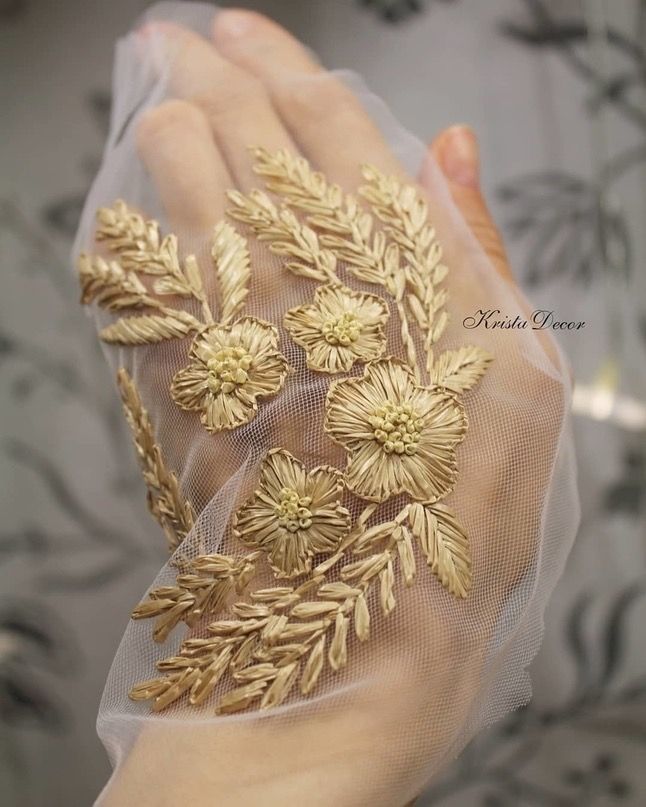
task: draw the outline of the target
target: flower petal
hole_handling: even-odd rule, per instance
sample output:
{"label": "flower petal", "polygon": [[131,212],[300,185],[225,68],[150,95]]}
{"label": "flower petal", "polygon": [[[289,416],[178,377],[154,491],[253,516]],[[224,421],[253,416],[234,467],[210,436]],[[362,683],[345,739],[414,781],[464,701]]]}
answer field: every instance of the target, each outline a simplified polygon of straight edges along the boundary
{"label": "flower petal", "polygon": [[311,568],[311,553],[308,552],[306,534],[302,531],[291,533],[282,530],[273,542],[268,560],[277,577],[290,579],[309,572]]}
{"label": "flower petal", "polygon": [[199,410],[203,407],[205,399],[209,394],[207,382],[208,374],[206,367],[197,365],[192,365],[177,372],[172,381],[170,389],[173,400],[183,409],[188,411]]}
{"label": "flower petal", "polygon": [[256,414],[256,407],[241,400],[234,394],[221,394],[215,396],[210,394],[204,404],[201,416],[201,421],[207,430],[212,433],[216,433],[222,430],[236,428],[250,421]]}
{"label": "flower petal", "polygon": [[262,466],[260,486],[265,489],[277,503],[280,492],[283,488],[291,488],[301,495],[306,495],[307,483],[307,475],[303,464],[284,449],[276,449],[269,452]]}
{"label": "flower petal", "polygon": [[397,456],[387,455],[373,439],[365,442],[354,452],[350,456],[346,470],[346,478],[348,487],[360,497],[371,501],[382,502],[401,491],[401,474]]}

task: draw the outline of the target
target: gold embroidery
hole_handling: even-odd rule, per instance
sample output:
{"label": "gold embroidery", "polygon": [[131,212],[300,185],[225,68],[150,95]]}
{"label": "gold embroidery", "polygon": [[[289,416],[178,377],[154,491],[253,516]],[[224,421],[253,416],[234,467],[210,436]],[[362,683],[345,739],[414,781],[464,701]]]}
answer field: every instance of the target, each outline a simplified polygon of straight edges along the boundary
{"label": "gold embroidery", "polygon": [[148,413],[143,406],[136,387],[125,369],[120,369],[117,375],[117,379],[126,418],[130,427],[137,455],[148,490],[147,498],[149,510],[162,528],[167,538],[169,550],[174,551],[184,539],[194,525],[194,516],[191,504],[181,496],[177,477],[166,468],[161,451],[155,440],[153,429]]}
{"label": "gold embroidery", "polygon": [[453,487],[457,474],[454,449],[463,440],[467,426],[464,409],[454,396],[437,388],[419,386],[409,368],[397,359],[384,359],[369,364],[362,378],[343,379],[332,384],[327,398],[325,429],[332,438],[346,449],[349,455],[346,476],[348,488],[364,499],[381,502],[404,492],[419,501],[435,501],[447,495]]}
{"label": "gold embroidery", "polygon": [[245,317],[229,325],[213,325],[201,332],[194,341],[190,351],[190,364],[175,375],[171,385],[171,396],[183,410],[200,412],[200,418],[207,431],[214,433],[226,429],[232,429],[249,422],[257,413],[257,399],[274,394],[282,387],[288,368],[285,358],[277,351],[278,333],[275,327],[251,317]]}
{"label": "gold embroidery", "polygon": [[[193,298],[201,303],[205,323],[212,323],[213,319],[203,286],[199,269],[195,256],[189,254],[182,264],[179,254],[177,237],[172,234],[162,237],[158,223],[153,220],[144,220],[142,216],[130,210],[123,201],[118,200],[112,208],[100,208],[97,215],[96,241],[105,242],[109,250],[117,255],[122,268],[132,275],[140,274],[152,277],[152,289],[157,296],[173,295],[185,298]],[[82,261],[88,256],[81,256]]]}
{"label": "gold embroidery", "polygon": [[240,595],[254,576],[256,568],[254,563],[261,553],[255,552],[239,558],[219,554],[201,555],[193,560],[182,560],[182,573],[178,575],[174,586],[159,587],[150,591],[147,598],[134,609],[131,616],[134,620],[156,618],[152,636],[156,642],[163,642],[180,621],[192,627],[201,619],[215,615],[224,605],[229,595],[234,592]]}
{"label": "gold embroidery", "polygon": [[237,511],[233,525],[233,535],[248,547],[264,549],[268,552],[268,560],[278,578],[292,578],[310,572],[312,559],[315,554],[334,551],[350,527],[350,514],[341,504],[343,489],[343,474],[336,469],[328,466],[316,468],[308,473],[302,464],[287,451],[275,449],[270,451],[262,466],[260,486],[253,499]]}
{"label": "gold embroidery", "polygon": [[[101,330],[100,337],[104,342],[131,346],[155,343],[197,332],[190,351],[191,364],[176,374],[171,385],[171,396],[182,409],[200,412],[201,421],[209,432],[233,429],[250,421],[257,411],[256,399],[276,393],[283,384],[287,369],[286,359],[277,351],[277,331],[273,326],[252,318],[243,318],[231,324],[231,320],[243,308],[248,291],[251,269],[246,240],[225,220],[214,228],[211,253],[220,296],[221,324],[215,325],[196,259],[190,254],[181,264],[176,235],[162,237],[158,223],[132,212],[123,201],[117,201],[113,208],[101,208],[98,213],[97,241],[106,243],[119,260],[110,262],[84,253],[79,257],[78,268],[84,305],[93,302],[110,311],[150,308],[158,313],[122,317]],[[153,276],[152,289],[157,296],[171,295],[198,300],[201,304],[203,323],[187,311],[170,308],[149,293],[137,274]]]}
{"label": "gold embroidery", "polygon": [[[325,404],[325,432],[348,454],[345,472],[326,466],[309,471],[285,449],[271,449],[263,462],[258,490],[235,514],[229,535],[252,551],[241,557],[213,553],[184,561],[174,586],[156,587],[134,611],[133,619],[155,618],[154,639],[162,642],[180,621],[201,631],[183,641],[177,654],[157,663],[162,677],[137,684],[129,695],[136,700],[152,700],[157,711],[186,696],[191,705],[204,703],[227,674],[230,684],[218,698],[218,712],[229,713],[257,704],[262,710],[274,707],[286,699],[298,681],[303,696],[314,691],[326,666],[334,672],[347,665],[350,630],[361,643],[369,638],[375,616],[368,608],[368,595],[386,617],[395,607],[396,575],[409,587],[417,577],[417,558],[423,557],[443,587],[457,598],[466,597],[472,585],[470,545],[464,529],[441,500],[451,492],[457,479],[456,449],[465,436],[468,421],[458,395],[474,387],[492,361],[483,349],[469,345],[435,355],[435,346],[447,327],[446,289],[440,287],[448,272],[425,202],[415,189],[366,165],[362,169],[365,183],[356,197],[329,183],[302,158],[255,148],[256,170],[278,202],[262,191],[229,192],[230,217],[248,226],[295,275],[318,282],[313,301],[285,312],[283,326],[305,351],[309,369],[330,374],[349,372],[356,363],[365,363],[364,374],[332,382]],[[252,317],[240,317],[250,284],[251,268],[246,240],[224,221],[214,229],[211,251],[220,307],[220,323],[214,323],[194,256],[179,261],[176,236],[162,237],[158,227],[119,203],[99,211],[98,240],[105,241],[116,260],[84,255],[78,260],[83,300],[113,312],[136,311],[103,329],[101,338],[121,344],[142,344],[195,334],[188,366],[174,375],[171,396],[184,409],[197,411],[211,433],[245,424],[256,414],[257,399],[277,393],[284,383],[288,363],[278,351],[278,330]],[[388,303],[375,295],[349,289],[342,283],[347,274],[385,289],[397,314],[405,360],[385,358]],[[250,593],[245,601],[231,602],[246,589],[263,555],[278,579],[306,578],[301,585],[280,585]],[[162,497],[164,474],[154,477],[157,507],[181,539],[193,523],[192,511],[178,526],[172,519],[181,501],[174,476],[176,502]],[[146,414],[129,380],[131,397],[142,412],[134,422],[142,431],[137,452],[160,458]],[[165,304],[165,294],[201,303],[201,319]],[[344,489],[366,503],[353,525],[341,501]],[[380,505],[394,496],[408,497],[391,521],[379,516]],[[228,606],[230,618],[209,622]],[[312,569],[315,555],[327,555]]]}
{"label": "gold embroidery", "polygon": [[314,303],[289,310],[284,319],[284,325],[294,341],[306,349],[308,367],[313,370],[332,374],[349,371],[356,361],[366,362],[379,357],[384,351],[386,343],[383,327],[388,317],[388,308],[385,301],[374,295],[356,292],[340,285],[327,285],[316,288]]}
{"label": "gold embroidery", "polygon": [[455,393],[462,393],[472,388],[485,373],[492,360],[491,356],[479,347],[473,346],[469,346],[454,350],[447,350],[438,356],[431,370],[431,382],[447,389]]}
{"label": "gold embroidery", "polygon": [[250,259],[246,241],[225,221],[221,221],[214,230],[211,254],[218,281],[220,296],[220,323],[226,323],[243,309],[248,292],[248,287],[251,274]]}

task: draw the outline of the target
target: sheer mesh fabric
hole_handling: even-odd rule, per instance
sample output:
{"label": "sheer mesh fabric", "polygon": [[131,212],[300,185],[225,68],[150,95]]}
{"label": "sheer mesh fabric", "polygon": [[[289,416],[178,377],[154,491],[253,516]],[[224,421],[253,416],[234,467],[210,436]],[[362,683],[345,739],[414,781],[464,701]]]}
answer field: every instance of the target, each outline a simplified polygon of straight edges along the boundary
{"label": "sheer mesh fabric", "polygon": [[[467,437],[457,450],[459,479],[447,502],[468,533],[473,559],[473,589],[465,601],[449,597],[418,554],[416,580],[410,589],[397,576],[394,611],[385,618],[373,593],[370,597],[371,637],[366,643],[349,640],[347,668],[337,672],[325,668],[316,691],[305,698],[296,690],[283,705],[265,714],[253,709],[232,716],[216,715],[212,703],[194,709],[181,701],[159,714],[127,697],[134,683],[156,676],[155,663],[177,651],[186,630],[180,625],[162,646],[152,641],[149,621],[129,622],[111,669],[100,708],[97,728],[116,770],[99,804],[126,804],[135,793],[140,804],[177,804],[180,797],[197,804],[261,804],[271,782],[289,783],[295,804],[402,805],[418,794],[444,763],[456,755],[479,728],[526,702],[531,694],[527,667],[540,643],[543,613],[578,525],[578,503],[568,415],[570,396],[569,374],[559,351],[545,332],[465,329],[463,320],[483,308],[518,314],[531,310],[516,288],[501,278],[468,230],[438,169],[427,172],[426,197],[447,265],[450,323],[438,350],[478,344],[495,357],[480,385],[462,396],[469,422]],[[283,261],[241,227],[249,240],[253,271],[246,312],[280,328],[280,349],[294,369],[281,392],[260,402],[257,416],[241,429],[207,434],[195,413],[181,411],[168,392],[174,374],[186,365],[190,338],[131,348],[105,347],[113,371],[124,366],[135,380],[169,467],[177,473],[182,491],[198,515],[195,527],[177,551],[189,558],[207,552],[240,553],[227,528],[234,510],[257,487],[259,466],[268,449],[283,447],[311,468],[325,463],[344,469],[345,453],[323,430],[324,405],[331,378],[306,369],[302,352],[281,327],[286,310],[310,301],[316,284],[287,272]],[[120,198],[170,231],[159,198],[137,155],[134,140],[138,117],[169,96],[164,71],[155,70],[131,35],[119,42],[115,68],[113,121],[103,164],[86,203],[74,251],[97,251],[93,239],[95,210]],[[293,80],[314,83],[338,78],[351,86],[413,177],[417,175],[424,149],[354,75],[338,73]],[[206,35],[213,9],[195,3],[157,5],[150,16],[178,21]],[[211,232],[177,231],[182,256],[194,252],[207,278]],[[389,299],[388,354],[404,357],[394,303]],[[177,570],[169,561],[150,586],[173,585]],[[349,288],[386,294],[356,279],[342,266],[340,273]],[[230,767],[237,769],[236,785],[213,794]],[[394,498],[380,508],[380,520],[394,517],[401,502]],[[366,504],[350,494],[343,501],[355,519]],[[274,584],[266,567],[255,579],[250,590]],[[99,328],[114,320],[112,315],[93,310]],[[217,293],[212,287],[208,297],[217,320]],[[418,352],[424,349],[421,334],[414,333]],[[363,368],[356,365],[349,375],[362,375]]]}

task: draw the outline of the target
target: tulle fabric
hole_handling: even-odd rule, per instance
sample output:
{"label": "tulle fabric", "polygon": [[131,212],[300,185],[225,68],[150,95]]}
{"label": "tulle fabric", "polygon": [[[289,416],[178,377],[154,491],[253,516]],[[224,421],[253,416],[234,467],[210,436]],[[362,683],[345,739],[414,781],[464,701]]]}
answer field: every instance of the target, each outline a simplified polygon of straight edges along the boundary
{"label": "tulle fabric", "polygon": [[[471,427],[458,452],[460,480],[447,501],[471,537],[475,585],[467,601],[453,600],[419,560],[417,578],[412,588],[396,585],[397,608],[386,619],[372,603],[372,638],[350,650],[349,666],[341,673],[326,671],[316,692],[307,698],[297,694],[272,712],[216,716],[212,707],[192,709],[180,705],[156,715],[146,703],[132,703],[127,694],[134,683],[155,676],[155,662],[176,652],[183,634],[179,627],[162,646],[153,643],[148,622],[129,622],[112,666],[99,711],[98,730],[115,770],[97,804],[195,804],[242,805],[271,804],[274,791],[288,804],[403,805],[417,794],[481,727],[528,701],[531,691],[527,667],[539,647],[546,603],[561,571],[579,521],[572,439],[569,426],[570,380],[562,356],[547,334],[531,330],[466,330],[462,321],[481,309],[498,309],[513,316],[532,310],[516,288],[501,278],[468,230],[437,167],[425,163],[424,180],[429,206],[448,263],[451,323],[439,346],[442,350],[476,343],[495,357],[482,383],[463,397]],[[203,552],[232,551],[224,532],[236,501],[253,486],[263,454],[271,447],[285,447],[310,467],[326,462],[343,468],[343,454],[322,431],[323,403],[329,380],[304,369],[291,381],[290,392],[270,399],[241,434],[208,435],[195,417],[178,409],[167,394],[173,374],[186,364],[188,339],[146,347],[105,349],[111,368],[125,367],[136,381],[168,463],[199,518],[179,550],[187,558]],[[118,43],[114,74],[112,123],[102,166],[87,199],[74,251],[92,250],[96,208],[122,198],[169,229],[159,197],[137,154],[134,131],[143,112],[169,97],[167,74],[152,44],[146,51],[132,33]],[[280,326],[285,310],[311,299],[312,283],[286,273],[282,260],[251,240],[252,260],[280,279],[280,293],[251,293],[246,312]],[[412,177],[419,175],[425,151],[354,74],[337,72],[299,82],[339,79],[351,87]],[[146,18],[172,20],[208,37],[214,8],[203,4],[161,3]],[[188,228],[178,234],[183,254],[195,253],[202,262],[208,254],[210,234]],[[151,586],[172,585],[177,571],[169,562]],[[387,331],[392,352],[398,352],[397,325],[392,317]],[[111,320],[104,313],[94,314],[100,327]],[[352,288],[375,291],[350,278]],[[281,328],[281,349],[290,350]],[[348,503],[354,517],[360,503]]]}

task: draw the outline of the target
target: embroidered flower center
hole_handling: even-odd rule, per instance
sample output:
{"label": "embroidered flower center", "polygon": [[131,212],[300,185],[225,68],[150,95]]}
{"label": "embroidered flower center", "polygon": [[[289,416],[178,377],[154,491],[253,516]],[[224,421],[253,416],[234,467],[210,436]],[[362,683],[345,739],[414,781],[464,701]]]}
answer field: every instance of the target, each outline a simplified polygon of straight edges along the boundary
{"label": "embroidered flower center", "polygon": [[379,443],[386,454],[406,454],[411,456],[416,453],[423,425],[423,421],[419,417],[410,404],[395,404],[388,402],[377,409],[369,420],[373,430],[374,439]]}
{"label": "embroidered flower center", "polygon": [[226,347],[221,349],[211,358],[207,362],[207,367],[209,371],[207,384],[212,393],[232,393],[236,387],[242,385],[248,381],[248,372],[252,363],[252,357],[243,347]]}
{"label": "embroidered flower center", "polygon": [[323,325],[322,330],[325,339],[329,344],[347,346],[356,341],[359,337],[361,333],[361,322],[355,314],[351,312],[345,312],[340,316],[327,319]]}
{"label": "embroidered flower center", "polygon": [[298,492],[292,488],[285,487],[280,491],[279,500],[275,508],[276,513],[279,525],[284,528],[293,533],[302,530],[308,529],[312,524],[312,513],[309,508],[313,499],[309,496],[299,496]]}

